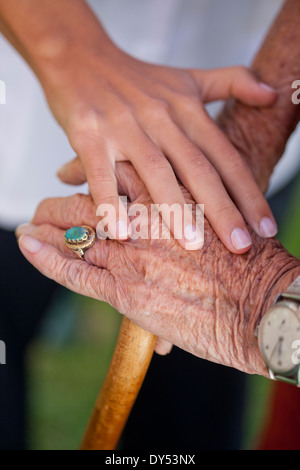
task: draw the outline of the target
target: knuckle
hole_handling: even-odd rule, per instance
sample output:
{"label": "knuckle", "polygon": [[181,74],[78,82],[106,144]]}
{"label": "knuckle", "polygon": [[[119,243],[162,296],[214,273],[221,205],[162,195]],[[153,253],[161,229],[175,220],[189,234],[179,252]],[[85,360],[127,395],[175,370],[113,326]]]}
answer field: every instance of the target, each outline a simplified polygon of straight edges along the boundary
{"label": "knuckle", "polygon": [[73,129],[78,132],[85,132],[91,130],[97,130],[101,119],[102,114],[100,112],[97,108],[88,107],[83,109],[77,110],[74,114],[71,124]]}
{"label": "knuckle", "polygon": [[55,269],[60,279],[65,279],[66,282],[68,286],[74,286],[77,288],[82,285],[82,272],[80,268],[78,263],[70,263],[66,261],[58,261]]}
{"label": "knuckle", "polygon": [[125,104],[121,104],[117,106],[116,106],[108,113],[107,118],[108,122],[112,125],[118,127],[130,124],[134,124],[135,120],[133,109],[129,106]]}
{"label": "knuckle", "polygon": [[220,205],[215,207],[214,211],[215,215],[218,219],[220,217],[224,218],[223,217],[227,219],[236,215],[237,211],[232,204],[222,204]]}
{"label": "knuckle", "polygon": [[93,168],[90,175],[89,174],[89,179],[98,183],[107,184],[112,184],[113,182],[113,178],[111,169],[105,166],[98,166],[94,168]]}
{"label": "knuckle", "polygon": [[242,78],[246,78],[252,75],[250,71],[246,66],[242,65],[239,65],[234,67],[234,71]]}
{"label": "knuckle", "polygon": [[71,144],[75,150],[82,148],[86,143],[87,136],[91,136],[95,134],[99,134],[102,130],[103,124],[103,120],[102,113],[98,109],[94,108],[89,108],[87,109],[82,109],[75,112],[69,126],[68,135]]}
{"label": "knuckle", "polygon": [[65,258],[63,258],[57,254],[54,254],[50,257],[49,262],[48,269],[47,269],[49,277],[52,279],[54,279],[58,282],[64,284],[66,280],[68,283],[68,280],[72,279],[72,275],[70,274],[69,273],[71,266],[67,261]]}
{"label": "knuckle", "polygon": [[179,99],[179,101],[180,105],[184,106],[187,110],[192,112],[196,114],[200,114],[198,113],[204,114],[204,108],[201,103],[202,102],[198,99],[200,98],[194,94],[189,94],[185,95],[182,95]]}
{"label": "knuckle", "polygon": [[55,220],[55,216],[54,218],[53,215],[54,206],[57,210],[57,203],[56,205],[57,199],[55,198],[46,198],[40,202],[37,208],[31,223],[35,225],[39,225],[46,222],[49,218]]}
{"label": "knuckle", "polygon": [[162,154],[158,153],[154,153],[148,155],[144,157],[144,162],[145,168],[146,170],[154,173],[158,171],[164,171],[169,169],[169,165],[166,159]]}
{"label": "knuckle", "polygon": [[169,115],[169,112],[170,108],[169,104],[166,100],[155,98],[151,98],[148,102],[148,106],[147,107],[149,111],[152,115],[152,119],[153,119],[153,115],[156,119],[164,118]]}
{"label": "knuckle", "polygon": [[33,219],[33,223],[36,219],[37,221],[40,217],[45,211],[48,205],[51,200],[52,199],[46,198],[48,199],[43,199],[38,205],[36,209],[35,214]]}
{"label": "knuckle", "polygon": [[104,195],[106,196],[101,196],[100,199],[99,205],[103,204],[107,205],[118,206],[119,202],[119,200],[118,196],[112,195]]}
{"label": "knuckle", "polygon": [[212,165],[210,163],[201,153],[197,152],[197,153],[191,155],[188,161],[189,162],[190,170],[194,173],[200,174],[202,177],[204,176],[208,177],[215,176],[216,172]]}
{"label": "knuckle", "polygon": [[233,151],[229,150],[224,152],[223,159],[225,160],[226,164],[226,171],[230,173],[235,172],[233,173],[237,173],[244,174],[246,171],[250,176],[250,170],[249,168],[245,162],[236,151]]}
{"label": "knuckle", "polygon": [[90,207],[90,197],[83,194],[77,193],[68,200],[64,208],[64,220],[71,225],[78,223],[78,214],[81,217],[85,217]]}

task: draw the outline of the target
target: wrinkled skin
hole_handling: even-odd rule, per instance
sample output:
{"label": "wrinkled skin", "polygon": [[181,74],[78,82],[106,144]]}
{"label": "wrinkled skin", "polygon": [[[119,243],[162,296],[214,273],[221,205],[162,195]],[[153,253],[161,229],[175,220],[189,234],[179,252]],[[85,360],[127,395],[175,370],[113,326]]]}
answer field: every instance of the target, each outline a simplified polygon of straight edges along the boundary
{"label": "wrinkled skin", "polygon": [[[176,179],[177,175],[198,202],[206,204],[206,214],[216,232],[227,248],[234,253],[243,253],[250,248],[251,238],[246,226],[246,220],[258,234],[267,238],[272,237],[278,230],[271,211],[250,170],[235,148],[210,117],[205,108],[206,103],[234,97],[251,106],[269,107],[277,100],[277,93],[257,80],[255,76],[244,67],[240,66],[217,69],[186,69],[148,63],[131,56],[115,45],[84,0],[42,0],[37,10],[35,1],[0,0],[0,29],[17,49],[32,68],[39,80],[54,116],[64,131],[74,151],[82,163],[92,196],[97,206],[108,202],[115,206],[118,216],[109,229],[113,238],[124,240],[129,236],[126,210],[119,202],[114,168],[117,161],[131,161],[156,203],[179,204],[183,206],[185,202]],[[177,240],[185,249],[192,249],[186,237]],[[62,168],[59,173],[68,178],[68,170]],[[245,196],[245,191],[251,197],[252,205]]]}
{"label": "wrinkled skin", "polygon": [[[284,291],[295,278],[300,275],[300,263],[285,251],[276,240],[266,241],[253,234],[253,245],[249,253],[239,256],[233,255],[225,249],[206,221],[205,226],[205,245],[200,251],[186,252],[173,240],[131,241],[120,243],[113,241],[99,241],[85,253],[86,262],[74,259],[73,254],[63,246],[63,235],[66,228],[84,223],[95,227],[97,222],[93,202],[89,196],[77,196],[70,198],[44,201],[38,209],[33,223],[40,226],[19,229],[18,235],[30,232],[35,238],[50,244],[25,248],[26,234],[20,240],[20,247],[27,259],[43,273],[69,288],[88,296],[108,301],[136,323],[164,339],[198,356],[240,369],[246,372],[267,375],[254,335],[254,329],[261,317],[275,300],[278,293]],[[282,154],[288,138],[300,118],[300,107],[292,104],[290,97],[290,84],[299,77],[300,64],[299,35],[300,4],[298,0],[287,0],[283,9],[265,41],[253,65],[256,74],[261,80],[274,86],[278,92],[279,98],[274,106],[264,110],[245,106],[240,103],[229,103],[218,123],[251,168],[261,189],[265,190],[274,166]],[[150,203],[149,196],[129,165],[122,163],[117,168],[120,190],[129,195],[132,201]],[[64,179],[73,184],[83,176],[79,165],[73,165],[73,173]],[[191,197],[183,190],[188,203]]]}
{"label": "wrinkled skin", "polygon": [[[255,242],[249,253],[242,255],[233,255],[222,244],[206,220],[205,223],[205,242],[201,251],[187,252],[174,239],[141,240],[121,242],[109,240],[97,240],[94,246],[86,251],[85,261],[74,259],[75,255],[63,243],[64,231],[71,226],[86,224],[96,228],[95,206],[90,196],[76,195],[71,197],[45,200],[41,203],[32,222],[36,227],[20,227],[18,235],[29,233],[36,238],[46,243],[37,253],[31,253],[24,248],[27,235],[21,236],[20,247],[25,257],[44,274],[70,289],[87,296],[106,301],[137,324],[169,342],[197,356],[251,373],[267,374],[257,347],[254,330],[261,314],[282,286],[276,281],[285,277],[289,278],[299,267],[299,262],[286,252],[276,240],[265,240],[253,234]],[[117,170],[120,192],[128,195],[132,202],[150,205],[151,201],[148,193],[130,164],[119,163]],[[186,199],[192,203],[191,195],[182,187]]]}

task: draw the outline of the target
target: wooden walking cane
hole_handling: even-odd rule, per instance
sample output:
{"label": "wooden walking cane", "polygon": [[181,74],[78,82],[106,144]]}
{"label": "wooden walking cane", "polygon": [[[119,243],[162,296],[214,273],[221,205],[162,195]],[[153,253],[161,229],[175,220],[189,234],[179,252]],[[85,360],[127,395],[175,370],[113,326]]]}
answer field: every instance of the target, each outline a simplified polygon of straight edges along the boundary
{"label": "wooden walking cane", "polygon": [[117,446],[123,430],[147,372],[153,353],[156,340],[156,336],[142,329],[124,317],[121,326],[117,342],[107,374],[93,411],[81,446],[81,450],[114,450]]}

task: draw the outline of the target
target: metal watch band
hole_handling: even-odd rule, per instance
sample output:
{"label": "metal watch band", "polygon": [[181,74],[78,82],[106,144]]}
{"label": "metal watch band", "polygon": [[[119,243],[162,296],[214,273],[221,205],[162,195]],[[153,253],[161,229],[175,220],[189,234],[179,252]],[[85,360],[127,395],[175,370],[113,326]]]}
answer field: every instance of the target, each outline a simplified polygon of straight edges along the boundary
{"label": "metal watch band", "polygon": [[281,300],[283,298],[287,298],[292,300],[296,300],[300,302],[300,275],[289,287],[286,292],[285,292],[280,295],[278,300]]}
{"label": "metal watch band", "polygon": [[[275,374],[275,375],[273,374],[274,379],[291,385],[296,385],[294,386],[300,387],[299,380],[295,379],[297,378],[288,377],[281,375]],[[271,373],[270,376],[272,379]]]}

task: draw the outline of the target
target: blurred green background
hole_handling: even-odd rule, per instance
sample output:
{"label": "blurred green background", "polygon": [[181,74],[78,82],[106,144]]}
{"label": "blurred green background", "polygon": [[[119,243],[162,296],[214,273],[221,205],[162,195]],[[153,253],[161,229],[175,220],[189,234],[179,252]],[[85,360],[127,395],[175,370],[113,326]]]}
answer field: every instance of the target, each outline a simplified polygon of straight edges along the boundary
{"label": "blurred green background", "polygon": [[[29,378],[30,449],[52,450],[77,449],[107,370],[117,338],[121,317],[116,311],[106,304],[79,296],[62,288],[50,308],[38,338],[31,346],[28,356]],[[272,385],[270,381],[258,376],[249,376],[246,408],[245,412],[243,441],[245,450],[254,448],[268,413],[268,402]],[[285,247],[295,255],[299,256],[300,222],[300,177],[289,195],[288,207],[280,225],[279,237]]]}

